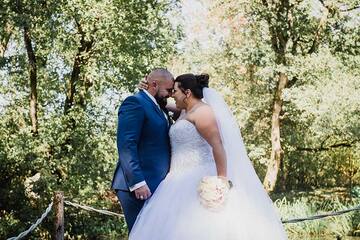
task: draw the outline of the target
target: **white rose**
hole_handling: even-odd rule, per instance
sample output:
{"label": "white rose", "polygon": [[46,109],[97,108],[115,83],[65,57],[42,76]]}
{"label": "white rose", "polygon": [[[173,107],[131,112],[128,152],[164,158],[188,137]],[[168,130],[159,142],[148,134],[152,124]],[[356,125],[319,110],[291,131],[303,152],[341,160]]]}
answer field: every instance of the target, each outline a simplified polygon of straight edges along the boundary
{"label": "white rose", "polygon": [[212,211],[218,211],[222,210],[226,203],[227,197],[228,197],[228,193],[232,185],[230,181],[223,177],[213,176],[206,176],[202,178],[198,187],[198,191],[200,202],[204,207]]}

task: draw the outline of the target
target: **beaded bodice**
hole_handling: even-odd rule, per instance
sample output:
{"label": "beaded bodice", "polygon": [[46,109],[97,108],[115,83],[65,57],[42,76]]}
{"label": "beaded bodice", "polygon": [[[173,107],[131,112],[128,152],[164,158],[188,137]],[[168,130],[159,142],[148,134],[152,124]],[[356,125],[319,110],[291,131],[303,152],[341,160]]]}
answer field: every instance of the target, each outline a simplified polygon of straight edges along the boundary
{"label": "beaded bodice", "polygon": [[211,164],[215,164],[213,157],[212,150],[211,146],[207,142],[199,133],[193,123],[185,119],[178,119],[176,123],[172,125],[169,132],[171,144],[171,157],[170,172],[176,172],[183,171],[187,169],[191,169],[195,167],[201,166],[205,166]]}

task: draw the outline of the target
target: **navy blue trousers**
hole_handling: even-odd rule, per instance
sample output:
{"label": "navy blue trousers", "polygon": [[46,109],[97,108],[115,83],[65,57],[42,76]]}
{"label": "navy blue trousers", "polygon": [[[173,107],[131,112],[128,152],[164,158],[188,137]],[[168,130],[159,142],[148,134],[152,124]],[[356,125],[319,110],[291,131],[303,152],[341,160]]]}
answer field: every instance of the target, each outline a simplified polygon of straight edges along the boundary
{"label": "navy blue trousers", "polygon": [[118,190],[117,189],[116,194],[121,204],[125,217],[129,232],[130,232],[136,220],[137,216],[142,208],[144,204],[145,200],[140,200],[135,197],[135,193],[127,191]]}

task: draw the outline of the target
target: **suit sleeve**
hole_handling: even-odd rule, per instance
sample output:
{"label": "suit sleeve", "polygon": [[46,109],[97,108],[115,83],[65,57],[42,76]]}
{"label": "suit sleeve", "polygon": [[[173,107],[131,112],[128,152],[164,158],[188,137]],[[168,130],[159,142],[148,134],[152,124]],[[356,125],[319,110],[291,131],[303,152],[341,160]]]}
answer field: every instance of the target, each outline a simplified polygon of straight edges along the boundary
{"label": "suit sleeve", "polygon": [[117,141],[117,145],[120,162],[126,181],[128,186],[133,186],[138,183],[145,181],[140,164],[138,152],[138,146],[142,128],[144,120],[144,111],[138,100],[133,96],[126,98],[125,100],[119,109],[118,116]]}

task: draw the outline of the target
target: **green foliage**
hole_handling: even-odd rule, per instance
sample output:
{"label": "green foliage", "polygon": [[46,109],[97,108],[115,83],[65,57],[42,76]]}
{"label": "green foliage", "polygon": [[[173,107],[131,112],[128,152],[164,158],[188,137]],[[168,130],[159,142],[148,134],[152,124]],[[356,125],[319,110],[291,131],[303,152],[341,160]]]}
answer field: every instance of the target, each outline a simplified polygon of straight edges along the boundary
{"label": "green foliage", "polygon": [[[350,188],[359,183],[360,157],[359,147],[360,135],[359,62],[357,42],[359,41],[359,22],[360,16],[358,10],[346,11],[358,6],[358,1],[240,1],[228,0],[224,1],[201,1],[209,10],[203,14],[210,19],[204,24],[209,30],[212,44],[217,47],[209,48],[201,44],[202,31],[197,38],[193,36],[187,44],[188,48],[174,62],[175,72],[206,72],[210,74],[210,84],[224,94],[240,125],[249,155],[261,179],[263,179],[271,154],[271,126],[273,102],[278,81],[277,75],[279,71],[286,73],[290,82],[282,95],[283,105],[280,117],[281,144],[284,151],[284,159],[281,167],[277,190],[307,189],[342,186]],[[277,32],[276,49],[271,36],[271,30]],[[279,56],[285,58],[286,62],[279,62]],[[284,49],[278,48],[285,39]]]}
{"label": "green foliage", "polygon": [[[340,183],[350,187],[353,182],[359,182],[359,154],[358,141],[360,137],[359,113],[360,107],[357,87],[360,83],[358,73],[352,66],[359,60],[357,57],[345,60],[338,56],[332,55],[328,49],[323,49],[319,53],[308,56],[304,59],[297,57],[293,66],[300,81],[287,90],[284,95],[285,107],[284,125],[283,129],[285,146],[288,152],[287,156],[290,178],[301,180],[301,185],[317,187],[322,186],[334,186]],[[297,183],[288,181],[289,186]]]}
{"label": "green foliage", "polygon": [[[135,88],[135,84],[152,68],[164,65],[169,57],[174,51],[174,45],[177,40],[177,33],[170,24],[168,14],[177,3],[172,1],[134,1],[112,0],[90,1],[30,1],[26,0],[14,1],[3,0],[1,4],[0,50],[5,49],[1,54],[0,69],[0,129],[2,133],[0,137],[0,239],[15,236],[30,226],[43,212],[52,200],[54,191],[63,191],[67,200],[117,212],[122,212],[117,200],[110,188],[112,176],[117,160],[115,140],[116,134],[117,108],[123,96]],[[117,239],[127,235],[124,220],[113,217],[82,211],[66,205],[65,210],[65,231],[66,239]],[[26,26],[29,30],[32,47],[36,58],[36,64],[38,135],[32,132],[28,97],[30,90],[28,51],[24,43],[24,30]],[[31,234],[30,239],[49,239],[53,231],[53,213]],[[65,101],[70,95],[71,85],[74,98],[69,109],[64,111]]]}
{"label": "green foliage", "polygon": [[[271,118],[278,71],[286,73],[290,82],[283,93],[283,106],[281,114],[281,141],[284,154],[278,189],[282,190],[345,187],[353,198],[357,198],[360,181],[360,102],[359,14],[359,10],[347,11],[358,6],[358,0],[342,1],[236,1],[230,0],[220,1],[200,0],[208,11],[205,17],[198,11],[194,14],[207,23],[206,27],[199,27],[195,17],[186,22],[194,27],[185,36],[171,24],[168,17],[179,9],[176,1],[156,1],[94,0],[84,1],[2,0],[0,6],[0,159],[0,239],[14,236],[25,229],[39,217],[52,199],[54,190],[63,190],[68,200],[117,212],[121,210],[113,193],[109,190],[113,169],[117,160],[115,142],[116,108],[123,97],[135,88],[135,84],[153,67],[166,65],[176,74],[187,72],[206,72],[210,74],[211,85],[224,94],[240,125],[249,155],[261,179],[264,177],[271,151]],[[124,220],[65,207],[66,239],[116,239],[126,236]],[[343,217],[289,226],[288,230],[295,239],[326,234],[334,235],[359,234],[359,219],[354,213]],[[298,198],[277,202],[283,217],[289,218],[342,209],[357,202],[328,201]],[[35,135],[31,132],[30,110],[28,97],[30,90],[28,54],[24,42],[24,27],[29,29],[33,49],[36,56],[39,134]],[[30,239],[49,239],[53,228],[52,215],[31,235]],[[270,33],[274,30],[287,40],[282,49],[276,49]],[[74,98],[69,111],[64,111],[66,100],[69,96],[72,85]],[[175,51],[175,43],[181,36],[184,41],[176,47],[181,54]],[[284,14],[284,3],[289,3],[289,11]]]}

